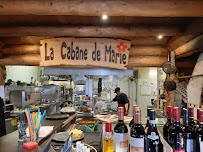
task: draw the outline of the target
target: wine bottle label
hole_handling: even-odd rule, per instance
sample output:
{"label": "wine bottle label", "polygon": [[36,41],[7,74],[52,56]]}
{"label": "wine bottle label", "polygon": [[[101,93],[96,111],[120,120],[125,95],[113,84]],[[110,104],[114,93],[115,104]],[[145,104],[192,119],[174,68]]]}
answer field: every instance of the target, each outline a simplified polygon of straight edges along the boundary
{"label": "wine bottle label", "polygon": [[148,138],[152,140],[156,140],[160,138],[159,137],[158,134],[157,136],[155,132],[151,132],[151,135],[148,135]]}
{"label": "wine bottle label", "polygon": [[130,144],[131,148],[130,146],[130,152],[144,152],[144,138],[132,138],[131,136],[130,141],[131,141]]}
{"label": "wine bottle label", "polygon": [[184,149],[179,150],[177,149],[173,149],[173,152],[184,152]]}
{"label": "wine bottle label", "polygon": [[200,144],[200,152],[202,152],[203,150],[203,141],[201,141]]}
{"label": "wine bottle label", "polygon": [[193,152],[193,139],[187,139],[186,142],[186,151],[189,152]]}
{"label": "wine bottle label", "polygon": [[114,139],[115,143],[114,141],[115,145],[115,152],[127,152],[128,150],[128,133],[115,133],[114,131]]}

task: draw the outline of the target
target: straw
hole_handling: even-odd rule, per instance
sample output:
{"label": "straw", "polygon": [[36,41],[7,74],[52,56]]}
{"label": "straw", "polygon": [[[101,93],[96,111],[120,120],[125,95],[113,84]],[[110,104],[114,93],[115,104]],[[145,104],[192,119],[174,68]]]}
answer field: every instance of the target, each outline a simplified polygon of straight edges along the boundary
{"label": "straw", "polygon": [[41,115],[41,111],[38,116],[37,123],[35,128],[36,138],[36,142],[38,139],[40,126]]}
{"label": "straw", "polygon": [[38,116],[40,112],[40,109],[38,109]]}
{"label": "straw", "polygon": [[37,117],[37,113],[35,113],[35,125],[36,127]]}
{"label": "straw", "polygon": [[29,116],[27,109],[25,109],[25,112],[27,119],[28,122],[30,133],[31,138],[33,135],[33,133],[30,121]]}
{"label": "straw", "polygon": [[40,123],[40,125],[45,115],[46,111],[45,109],[41,118]]}
{"label": "straw", "polygon": [[35,130],[35,113],[33,112],[31,116],[32,116],[32,122],[34,130]]}
{"label": "straw", "polygon": [[29,117],[28,117],[30,120],[31,126],[33,131],[34,131],[34,127],[33,127],[31,115],[29,109],[27,109],[27,110]]}

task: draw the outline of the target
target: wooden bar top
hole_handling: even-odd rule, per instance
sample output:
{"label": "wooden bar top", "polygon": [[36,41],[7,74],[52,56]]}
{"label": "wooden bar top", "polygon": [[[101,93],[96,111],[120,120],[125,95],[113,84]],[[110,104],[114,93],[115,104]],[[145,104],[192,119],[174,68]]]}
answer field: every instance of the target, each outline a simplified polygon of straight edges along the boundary
{"label": "wooden bar top", "polygon": [[29,150],[25,148],[22,147],[22,144],[18,143],[18,131],[15,131],[0,138],[0,152],[41,152],[42,150],[42,148],[40,146],[43,142],[49,138],[55,131],[62,131],[64,123],[65,121],[66,123],[69,119],[70,121],[73,120],[76,116],[76,114],[71,114],[69,118],[56,120],[50,120],[44,119],[42,122],[42,126],[54,126],[52,133],[45,138],[40,138],[39,141],[39,146],[36,148],[31,149]]}

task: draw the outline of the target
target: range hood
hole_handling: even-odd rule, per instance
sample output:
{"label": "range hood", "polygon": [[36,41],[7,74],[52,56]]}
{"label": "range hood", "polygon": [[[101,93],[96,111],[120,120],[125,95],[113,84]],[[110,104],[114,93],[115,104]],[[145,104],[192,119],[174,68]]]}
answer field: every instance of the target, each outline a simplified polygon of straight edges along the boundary
{"label": "range hood", "polygon": [[47,75],[73,75],[86,76],[84,75],[92,76],[96,75],[103,76],[109,76],[107,75],[116,76],[133,76],[133,69],[121,70],[106,68],[71,68],[49,67],[45,67],[44,70],[44,74]]}

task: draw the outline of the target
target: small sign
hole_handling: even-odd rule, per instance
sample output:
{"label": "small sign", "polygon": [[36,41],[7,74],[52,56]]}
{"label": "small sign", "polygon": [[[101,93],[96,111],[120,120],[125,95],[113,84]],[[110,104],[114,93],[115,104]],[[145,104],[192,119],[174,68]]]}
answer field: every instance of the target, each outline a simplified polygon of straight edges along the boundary
{"label": "small sign", "polygon": [[49,39],[41,40],[40,42],[42,45],[40,49],[42,61],[40,62],[40,66],[58,66],[63,67],[61,66],[82,67],[106,67],[118,69],[127,69],[126,66],[128,63],[129,53],[129,49],[131,45],[131,42],[129,41],[117,39],[89,38],[55,38],[53,39]]}

